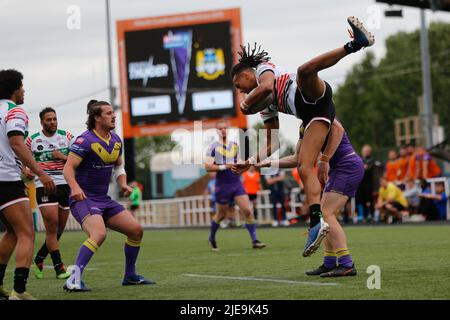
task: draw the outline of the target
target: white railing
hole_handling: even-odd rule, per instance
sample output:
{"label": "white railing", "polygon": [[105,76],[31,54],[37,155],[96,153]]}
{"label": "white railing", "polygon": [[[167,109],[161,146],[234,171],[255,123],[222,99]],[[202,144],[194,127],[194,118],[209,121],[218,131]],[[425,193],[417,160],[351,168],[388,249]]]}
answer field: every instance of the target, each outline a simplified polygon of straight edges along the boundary
{"label": "white railing", "polygon": [[[209,226],[211,222],[211,218],[214,213],[212,207],[211,195],[203,195],[201,196],[183,197],[170,199],[150,200],[142,201],[140,208],[135,211],[135,216],[144,228],[183,227],[196,227]],[[273,207],[270,200],[270,191],[264,190],[259,192],[256,200],[257,220],[258,224],[266,224],[272,222],[272,213]],[[296,210],[302,207],[302,203],[298,202],[300,190],[299,188],[293,188],[290,193],[291,199],[289,203],[291,211],[287,213],[287,218],[298,216]],[[76,220],[70,215],[66,226],[66,230],[81,230],[80,226]],[[42,232],[45,228],[40,213],[35,214],[37,230]],[[125,207],[127,203],[122,203]]]}
{"label": "white railing", "polygon": [[[202,227],[210,225],[213,212],[211,205],[211,195],[197,196],[155,200],[147,200],[142,202],[140,208],[135,212],[135,216],[144,228],[183,227]],[[270,224],[273,220],[272,214],[273,206],[270,200],[270,190],[258,191],[256,202],[257,220],[258,224]],[[298,216],[303,205],[304,196],[301,192],[300,188],[292,188],[290,192],[289,210],[286,214],[288,219]],[[436,183],[444,182],[446,195],[450,198],[450,191],[449,178],[440,177],[436,178],[428,179],[431,185],[432,192],[434,192]],[[67,223],[66,230],[80,230],[81,228],[71,214]],[[44,225],[40,213],[35,214],[37,227],[38,231],[44,231]],[[450,201],[447,202],[447,220],[450,220]],[[351,211],[355,213],[355,202],[353,197],[351,200]],[[123,203],[125,207],[127,203]]]}

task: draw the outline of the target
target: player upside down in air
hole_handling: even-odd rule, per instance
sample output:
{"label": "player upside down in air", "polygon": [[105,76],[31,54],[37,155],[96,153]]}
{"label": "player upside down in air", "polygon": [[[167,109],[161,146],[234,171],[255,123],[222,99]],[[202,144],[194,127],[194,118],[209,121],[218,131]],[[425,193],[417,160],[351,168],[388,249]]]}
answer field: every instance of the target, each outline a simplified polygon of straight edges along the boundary
{"label": "player upside down in air", "polygon": [[136,273],[135,266],[138,255],[143,234],[143,229],[136,219],[120,204],[113,200],[107,195],[110,178],[113,172],[122,193],[127,196],[131,193],[131,189],[126,182],[126,173],[123,167],[122,152],[122,142],[119,136],[112,131],[115,127],[115,114],[110,104],[103,101],[90,100],[87,110],[88,114],[87,126],[88,130],[77,137],[71,148],[64,170],[64,176],[71,189],[70,207],[73,216],[80,224],[89,238],[81,245],[76,261],[74,271],[63,287],[65,291],[90,291],[81,279],[83,271],[93,255],[105,240],[106,234],[106,227],[126,235],[127,239],[124,246],[125,260],[125,274],[121,285],[130,285],[155,284]]}
{"label": "player upside down in air", "polygon": [[[298,156],[298,170],[304,185],[307,200],[309,204],[310,220],[309,235],[302,255],[306,257],[313,254],[330,230],[330,226],[323,218],[323,209],[320,204],[321,185],[314,171],[314,166],[326,140],[335,117],[335,106],[332,99],[332,90],[330,85],[318,76],[318,72],[331,67],[348,55],[358,51],[362,48],[371,46],[374,42],[374,36],[364,28],[361,22],[356,17],[349,17],[347,20],[352,30],[350,34],[353,39],[343,46],[314,58],[300,66],[295,73],[289,73],[284,71],[270,62],[265,51],[247,48],[242,48],[240,62],[232,68],[232,76],[235,87],[248,95],[241,103],[241,110],[246,114],[259,112],[269,132],[265,148],[261,148],[258,154],[251,157],[243,164],[236,164],[233,169],[237,172],[241,172],[247,169],[251,164],[255,164],[274,152],[274,146],[278,144],[271,139],[272,135],[270,130],[279,129],[278,112],[289,114],[302,120],[303,134],[302,144]],[[323,153],[322,160],[329,160],[329,156]]]}

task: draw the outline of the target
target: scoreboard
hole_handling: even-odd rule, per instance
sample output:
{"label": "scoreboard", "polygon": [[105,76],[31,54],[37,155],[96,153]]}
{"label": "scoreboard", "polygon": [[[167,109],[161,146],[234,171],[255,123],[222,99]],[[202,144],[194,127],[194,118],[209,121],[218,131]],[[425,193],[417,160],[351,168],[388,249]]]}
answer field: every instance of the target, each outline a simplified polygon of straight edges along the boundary
{"label": "scoreboard", "polygon": [[194,121],[201,121],[204,128],[212,127],[218,119],[227,118],[232,125],[242,128],[246,128],[246,117],[240,113],[238,108],[241,94],[234,90],[230,75],[231,68],[238,60],[237,52],[241,43],[240,16],[239,8],[177,15],[129,20],[117,22],[119,52],[120,83],[124,136],[128,138],[152,135],[168,134],[176,128],[192,129]]}

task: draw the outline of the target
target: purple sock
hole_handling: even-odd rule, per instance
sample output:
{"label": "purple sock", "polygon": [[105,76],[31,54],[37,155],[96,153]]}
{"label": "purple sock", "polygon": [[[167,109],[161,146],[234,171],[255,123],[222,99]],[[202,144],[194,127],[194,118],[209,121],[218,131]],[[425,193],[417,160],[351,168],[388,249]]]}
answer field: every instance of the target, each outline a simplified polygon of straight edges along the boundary
{"label": "purple sock", "polygon": [[80,278],[82,274],[84,270],[84,269],[98,248],[97,244],[95,244],[95,242],[90,239],[87,239],[80,248],[76,261],[75,265],[80,269]]}
{"label": "purple sock", "polygon": [[215,241],[215,239],[216,233],[220,226],[221,225],[214,220],[211,221],[211,226],[209,240],[211,241]]}
{"label": "purple sock", "polygon": [[349,250],[347,248],[338,249],[336,253],[338,257],[338,264],[345,267],[350,268],[352,267],[353,263]]}
{"label": "purple sock", "polygon": [[338,264],[345,267],[350,268],[352,267],[353,263],[352,258],[350,254],[346,255],[345,255],[338,258]]}
{"label": "purple sock", "polygon": [[324,256],[323,264],[327,269],[331,269],[336,267],[336,256]]}
{"label": "purple sock", "polygon": [[256,223],[248,223],[248,221],[245,225],[249,233],[253,243],[254,242],[257,240],[256,233]]}
{"label": "purple sock", "polygon": [[127,240],[124,246],[125,260],[125,277],[136,275],[136,261],[139,253],[140,247],[140,241],[135,241],[128,239]]}

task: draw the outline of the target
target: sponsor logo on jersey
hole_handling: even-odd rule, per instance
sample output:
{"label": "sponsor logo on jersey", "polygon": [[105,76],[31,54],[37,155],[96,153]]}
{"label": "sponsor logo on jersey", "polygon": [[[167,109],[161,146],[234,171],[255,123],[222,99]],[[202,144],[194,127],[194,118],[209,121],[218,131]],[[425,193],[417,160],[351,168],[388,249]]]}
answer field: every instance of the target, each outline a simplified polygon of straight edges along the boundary
{"label": "sponsor logo on jersey", "polygon": [[48,202],[49,200],[48,196],[42,196],[41,199],[42,202]]}
{"label": "sponsor logo on jersey", "polygon": [[196,66],[197,76],[206,80],[215,80],[220,76],[225,74],[225,61],[223,49],[219,48],[205,48],[207,49],[197,51],[196,56]]}
{"label": "sponsor logo on jersey", "polygon": [[84,142],[84,138],[82,137],[80,137],[76,139],[75,143],[78,144],[82,144]]}
{"label": "sponsor logo on jersey", "polygon": [[38,138],[40,139],[36,139],[36,143],[42,143],[42,139]]}

